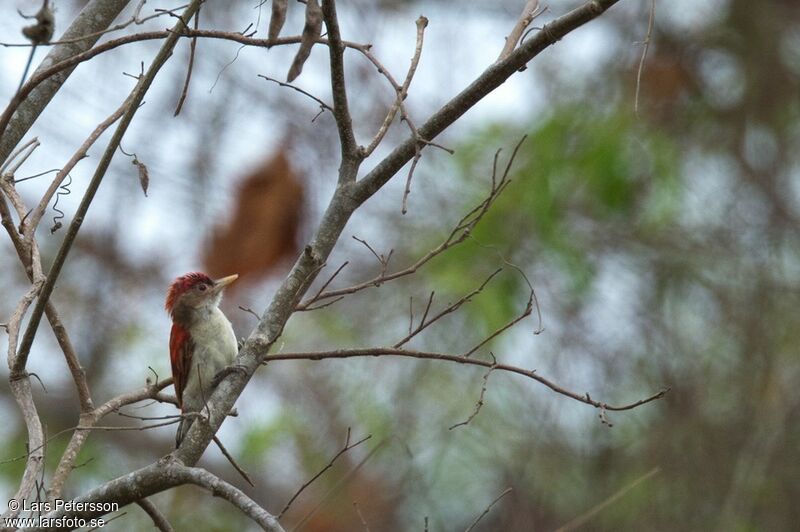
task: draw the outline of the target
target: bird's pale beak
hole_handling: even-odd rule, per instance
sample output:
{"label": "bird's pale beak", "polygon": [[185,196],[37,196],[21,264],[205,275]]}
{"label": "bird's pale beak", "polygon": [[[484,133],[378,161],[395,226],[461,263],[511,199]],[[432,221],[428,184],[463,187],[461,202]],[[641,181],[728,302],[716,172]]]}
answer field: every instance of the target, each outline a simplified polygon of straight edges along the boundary
{"label": "bird's pale beak", "polygon": [[221,290],[232,283],[238,278],[238,274],[231,275],[221,278],[214,281],[214,287],[216,291]]}

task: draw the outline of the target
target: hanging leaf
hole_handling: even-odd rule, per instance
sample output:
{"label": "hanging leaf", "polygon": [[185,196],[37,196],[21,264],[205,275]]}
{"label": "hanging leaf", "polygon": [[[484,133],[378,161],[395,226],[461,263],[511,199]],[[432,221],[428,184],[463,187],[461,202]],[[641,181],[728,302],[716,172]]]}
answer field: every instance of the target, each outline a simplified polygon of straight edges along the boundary
{"label": "hanging leaf", "polygon": [[147,193],[149,185],[149,172],[145,164],[141,162],[134,156],[132,164],[136,166],[138,170],[139,180],[142,189],[145,196],[147,197]]}
{"label": "hanging leaf", "polygon": [[271,17],[268,30],[268,38],[271,42],[278,38],[281,30],[286,20],[288,4],[288,0],[273,0],[272,7]]}
{"label": "hanging leaf", "polygon": [[281,151],[249,175],[243,182],[238,192],[230,224],[224,227],[218,227],[210,244],[205,251],[205,267],[211,275],[221,275],[225,272],[236,272],[242,277],[258,277],[268,273],[279,261],[296,253],[297,249],[296,238],[301,218],[304,190],[300,180],[290,165],[286,150]]}
{"label": "hanging leaf", "polygon": [[314,44],[321,34],[322,22],[323,19],[322,12],[317,0],[308,0],[306,7],[306,17],[305,26],[302,34],[300,47],[294,59],[287,76],[287,81],[291,82],[299,76],[302,71],[303,65],[308,58]]}

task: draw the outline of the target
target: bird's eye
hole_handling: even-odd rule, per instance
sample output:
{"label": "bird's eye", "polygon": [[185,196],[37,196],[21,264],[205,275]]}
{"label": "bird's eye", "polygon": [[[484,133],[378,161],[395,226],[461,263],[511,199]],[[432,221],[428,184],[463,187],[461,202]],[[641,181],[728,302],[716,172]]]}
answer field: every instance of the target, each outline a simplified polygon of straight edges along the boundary
{"label": "bird's eye", "polygon": [[203,284],[201,284],[197,287],[200,292],[205,291],[207,289],[207,285]]}

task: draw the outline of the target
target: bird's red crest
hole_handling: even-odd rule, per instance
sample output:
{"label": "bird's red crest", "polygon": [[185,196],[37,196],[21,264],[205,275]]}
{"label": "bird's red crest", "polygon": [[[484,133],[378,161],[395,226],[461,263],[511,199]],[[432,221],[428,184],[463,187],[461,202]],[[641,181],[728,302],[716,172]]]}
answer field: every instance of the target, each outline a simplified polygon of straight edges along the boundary
{"label": "bird's red crest", "polygon": [[200,283],[211,285],[213,282],[209,276],[200,272],[191,272],[176,278],[169,287],[165,304],[165,309],[169,312],[171,312],[178,298],[184,293]]}

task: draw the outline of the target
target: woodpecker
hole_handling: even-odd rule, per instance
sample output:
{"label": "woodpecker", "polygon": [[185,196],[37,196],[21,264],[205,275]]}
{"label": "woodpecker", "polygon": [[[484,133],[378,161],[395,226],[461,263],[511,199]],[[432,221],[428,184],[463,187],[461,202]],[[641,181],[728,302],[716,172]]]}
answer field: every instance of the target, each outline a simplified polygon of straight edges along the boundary
{"label": "woodpecker", "polygon": [[[218,307],[224,288],[236,280],[239,275],[232,275],[214,280],[204,273],[192,272],[176,278],[168,289],[165,307],[172,319],[169,347],[172,372],[178,405],[183,414],[201,411],[213,391],[215,376],[233,363],[238,351],[238,345],[231,323]],[[193,422],[193,418],[183,418],[179,424],[176,436],[176,448],[180,445]]]}

